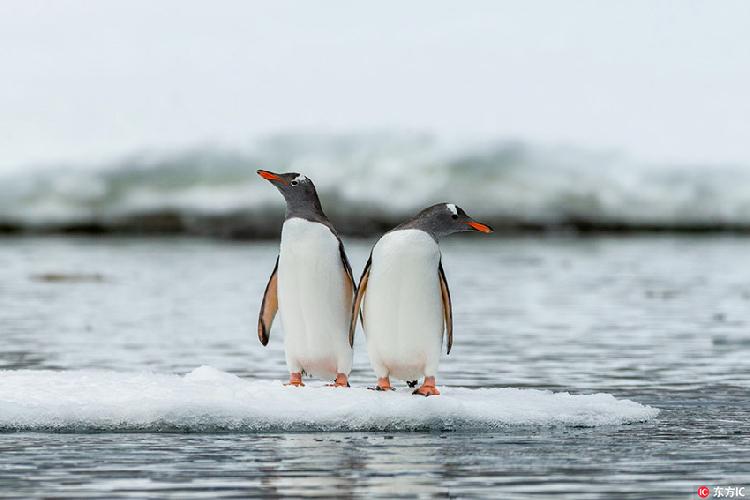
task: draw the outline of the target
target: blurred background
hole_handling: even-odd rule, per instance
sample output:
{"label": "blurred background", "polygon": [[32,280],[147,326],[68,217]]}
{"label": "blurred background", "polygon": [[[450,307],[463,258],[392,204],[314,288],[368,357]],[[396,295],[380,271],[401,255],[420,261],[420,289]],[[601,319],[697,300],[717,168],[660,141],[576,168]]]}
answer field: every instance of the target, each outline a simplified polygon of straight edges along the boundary
{"label": "blurred background", "polygon": [[281,198],[254,174],[257,168],[304,172],[317,183],[326,210],[344,234],[374,235],[428,204],[449,200],[505,230],[750,230],[750,65],[748,61],[750,5],[743,1],[523,2],[476,1],[468,5],[442,1],[354,3],[145,1],[109,2],[10,0],[0,3],[0,230],[5,232],[188,233],[235,237],[269,237],[279,232]]}

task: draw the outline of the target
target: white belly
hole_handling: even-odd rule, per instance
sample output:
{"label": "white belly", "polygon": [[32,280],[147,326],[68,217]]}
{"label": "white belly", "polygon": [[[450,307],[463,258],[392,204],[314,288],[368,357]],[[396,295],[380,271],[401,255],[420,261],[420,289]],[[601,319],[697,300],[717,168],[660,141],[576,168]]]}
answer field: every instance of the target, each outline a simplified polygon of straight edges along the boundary
{"label": "white belly", "polygon": [[414,380],[424,376],[434,376],[439,362],[443,331],[443,310],[438,273],[440,254],[438,245],[427,233],[417,230],[399,230],[387,234],[374,246],[368,285],[364,300],[365,331],[370,359],[378,377],[391,376],[405,380]]}
{"label": "white belly", "polygon": [[278,271],[278,290],[279,312],[285,335],[284,339],[287,362],[290,372],[302,371],[320,377],[331,378],[338,372],[347,374],[351,371],[352,350],[348,342],[348,329],[352,299],[345,286],[345,274],[340,256],[337,239],[325,225],[293,217],[283,224]]}

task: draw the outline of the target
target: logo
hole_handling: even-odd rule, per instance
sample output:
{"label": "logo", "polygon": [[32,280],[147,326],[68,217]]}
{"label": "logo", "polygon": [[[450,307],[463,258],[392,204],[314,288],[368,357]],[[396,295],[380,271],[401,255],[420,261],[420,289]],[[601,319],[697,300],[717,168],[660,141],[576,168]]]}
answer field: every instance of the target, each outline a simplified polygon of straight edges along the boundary
{"label": "logo", "polygon": [[707,498],[710,494],[710,489],[706,486],[700,486],[697,491],[698,496],[701,498]]}

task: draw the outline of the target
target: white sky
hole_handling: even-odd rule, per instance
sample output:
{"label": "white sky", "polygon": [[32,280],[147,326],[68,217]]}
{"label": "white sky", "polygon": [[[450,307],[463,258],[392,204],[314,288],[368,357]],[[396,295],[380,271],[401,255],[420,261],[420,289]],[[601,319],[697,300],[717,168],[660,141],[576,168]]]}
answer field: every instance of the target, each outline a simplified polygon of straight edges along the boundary
{"label": "white sky", "polygon": [[698,162],[750,162],[750,2],[746,1],[435,1],[270,1],[265,2],[130,0],[125,1],[3,0],[0,4],[0,170],[38,162],[97,160],[143,148],[168,148],[210,143],[242,146],[255,136],[282,131],[350,132],[387,129],[435,132],[448,138],[496,137],[621,149],[644,159]]}

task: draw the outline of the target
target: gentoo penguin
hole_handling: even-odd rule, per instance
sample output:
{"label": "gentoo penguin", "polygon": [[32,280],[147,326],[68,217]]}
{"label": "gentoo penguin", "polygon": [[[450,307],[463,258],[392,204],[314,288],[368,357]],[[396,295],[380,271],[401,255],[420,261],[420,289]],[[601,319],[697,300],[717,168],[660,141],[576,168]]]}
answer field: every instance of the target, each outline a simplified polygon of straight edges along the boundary
{"label": "gentoo penguin", "polygon": [[407,381],[412,388],[417,384],[413,381],[423,376],[424,384],[412,393],[421,395],[440,395],[434,383],[440,355],[444,327],[447,335],[447,352],[450,353],[453,340],[451,299],[448,284],[443,270],[438,242],[439,238],[456,232],[474,230],[486,233],[493,232],[488,225],[474,221],[460,208],[453,204],[441,203],[425,209],[415,216],[384,235],[374,246],[360,280],[350,327],[350,344],[353,340],[357,318],[361,308],[361,317],[371,364],[378,378],[376,390],[390,390],[390,376]]}
{"label": "gentoo penguin", "polygon": [[290,372],[289,385],[302,386],[302,373],[322,378],[335,378],[333,386],[349,387],[348,376],[352,368],[353,351],[348,336],[356,287],[342,241],[323,211],[313,181],[298,173],[276,173],[258,169],[258,175],[271,182],[286,199],[286,215],[282,230],[279,256],[265,290],[258,322],[258,334],[261,344],[267,345],[273,320],[278,309],[285,332],[284,341],[287,365]]}

